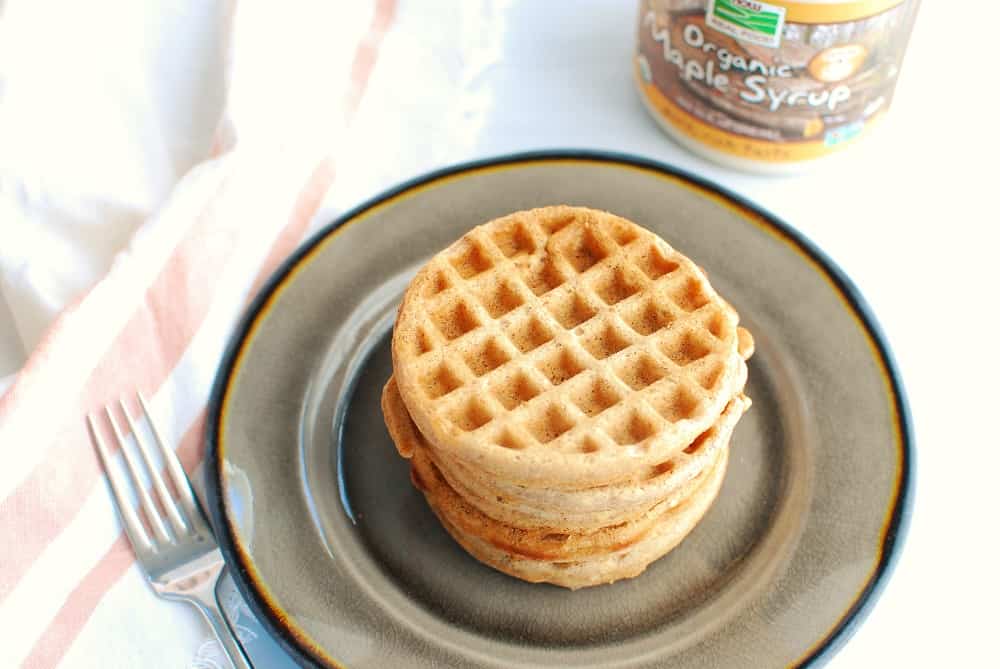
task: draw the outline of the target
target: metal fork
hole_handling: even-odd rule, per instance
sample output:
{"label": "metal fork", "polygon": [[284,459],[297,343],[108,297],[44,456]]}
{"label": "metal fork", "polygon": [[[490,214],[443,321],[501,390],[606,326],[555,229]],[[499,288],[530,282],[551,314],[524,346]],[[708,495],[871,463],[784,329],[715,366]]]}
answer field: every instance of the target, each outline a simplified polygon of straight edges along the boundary
{"label": "metal fork", "polygon": [[225,569],[225,564],[212,531],[176,456],[166,443],[156,426],[143,396],[137,392],[138,400],[149,428],[158,447],[176,495],[172,494],[152,459],[150,449],[122,398],[119,403],[167,522],[143,485],[136,459],[125,446],[125,436],[110,407],[104,409],[116,440],[122,452],[131,483],[137,494],[152,536],[141,521],[126,493],[127,482],[110,465],[110,454],[91,413],[86,416],[91,436],[103,465],[116,502],[116,507],[139,562],[156,594],[164,599],[187,601],[201,611],[235,669],[250,669],[251,666],[221,610],[216,591],[217,584]]}

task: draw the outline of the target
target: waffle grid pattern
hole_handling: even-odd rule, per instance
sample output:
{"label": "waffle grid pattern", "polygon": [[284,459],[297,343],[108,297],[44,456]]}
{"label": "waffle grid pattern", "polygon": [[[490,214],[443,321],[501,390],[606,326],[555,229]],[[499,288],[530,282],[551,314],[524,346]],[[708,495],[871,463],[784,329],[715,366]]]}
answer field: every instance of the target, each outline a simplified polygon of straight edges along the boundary
{"label": "waffle grid pattern", "polygon": [[[748,398],[741,394],[729,403],[719,420],[696,438],[681,451],[656,464],[645,467],[636,477],[621,483],[584,488],[579,491],[589,498],[602,500],[595,506],[604,509],[610,508],[610,499],[627,500],[623,505],[631,504],[635,497],[654,500],[695,475],[718,451],[726,447],[735,425],[750,403]],[[535,488],[496,479],[461,462],[441,457],[431,449],[432,459],[453,486],[456,482],[465,490],[496,495],[507,501],[544,504],[567,511],[575,510],[571,506],[579,506],[579,501],[572,490],[555,495],[548,489],[543,489],[541,495],[533,495]],[[430,448],[426,441],[421,441],[421,447]],[[633,494],[623,492],[632,488]]]}
{"label": "waffle grid pattern", "polygon": [[716,297],[693,264],[634,225],[606,213],[556,210],[545,217],[513,215],[476,229],[427,265],[424,280],[414,283],[422,316],[409,319],[412,331],[404,339],[412,349],[404,353],[427,413],[451,424],[451,433],[515,450],[543,447],[563,452],[587,453],[639,447],[652,436],[669,440],[680,424],[691,420],[714,421],[731,394],[721,383],[737,360],[735,315]]}

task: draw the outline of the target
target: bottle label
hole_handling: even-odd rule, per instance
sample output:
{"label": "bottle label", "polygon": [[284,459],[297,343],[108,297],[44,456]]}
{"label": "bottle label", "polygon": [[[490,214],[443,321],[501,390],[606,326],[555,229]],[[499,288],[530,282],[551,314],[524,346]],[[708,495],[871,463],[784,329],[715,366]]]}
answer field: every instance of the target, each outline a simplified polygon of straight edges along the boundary
{"label": "bottle label", "polygon": [[644,0],[641,5],[636,74],[641,91],[655,116],[680,133],[715,150],[743,158],[777,163],[810,160],[840,149],[862,136],[889,106],[916,7],[914,0],[874,0],[863,2],[813,4],[775,0],[769,3],[752,0]]}
{"label": "bottle label", "polygon": [[750,0],[709,0],[706,16],[706,24],[723,33],[744,41],[770,47],[776,47],[780,44],[785,15],[785,7]]}

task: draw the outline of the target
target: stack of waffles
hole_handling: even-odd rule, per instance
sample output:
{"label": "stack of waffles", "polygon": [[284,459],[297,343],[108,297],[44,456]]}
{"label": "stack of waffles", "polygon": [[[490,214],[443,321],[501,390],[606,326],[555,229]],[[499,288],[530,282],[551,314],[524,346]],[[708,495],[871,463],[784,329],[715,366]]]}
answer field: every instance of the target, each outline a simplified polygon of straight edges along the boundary
{"label": "stack of waffles", "polygon": [[732,307],[716,293],[699,267],[648,230],[613,214],[578,207],[554,206],[511,214],[479,226],[433,258],[414,276],[400,308],[392,340],[393,376],[382,393],[385,422],[401,456],[410,460],[412,480],[450,535],[475,558],[503,572],[531,582],[545,582],[576,589],[635,576],[682,541],[707,511],[722,486],[734,427],[751,402],[743,393],[753,342]]}

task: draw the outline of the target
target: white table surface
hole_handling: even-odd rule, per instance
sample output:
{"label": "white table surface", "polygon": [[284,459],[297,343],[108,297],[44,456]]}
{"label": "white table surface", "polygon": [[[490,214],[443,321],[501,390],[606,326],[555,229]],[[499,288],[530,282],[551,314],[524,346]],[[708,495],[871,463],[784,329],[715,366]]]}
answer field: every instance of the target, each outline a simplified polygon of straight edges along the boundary
{"label": "white table surface", "polygon": [[[843,155],[802,176],[778,178],[740,174],[702,161],[665,138],[641,108],[628,76],[635,24],[633,2],[593,1],[555,7],[555,3],[521,2],[502,9],[496,36],[505,54],[461,100],[460,120],[417,129],[407,126],[405,106],[430,104],[417,95],[400,105],[388,105],[390,83],[376,73],[359,113],[357,137],[378,133],[415,150],[343,169],[323,208],[327,218],[405,178],[456,161],[528,149],[564,147],[604,148],[657,158],[701,174],[759,203],[802,231],[833,257],[855,281],[876,312],[896,355],[911,402],[918,450],[916,498],[913,520],[899,565],[869,619],[829,666],[836,668],[886,666],[998,666],[992,643],[1000,592],[995,545],[1000,439],[992,430],[992,385],[1000,376],[1000,365],[991,347],[997,339],[1000,275],[995,201],[1000,194],[997,107],[992,26],[1000,24],[995,5],[963,3],[924,2],[910,46],[891,115],[875,134]],[[25,356],[0,300],[0,377],[17,368]],[[410,57],[414,37],[390,32],[381,57],[385,62]],[[253,647],[259,666],[281,666],[280,650],[261,641]],[[419,11],[405,1],[399,11]]]}

